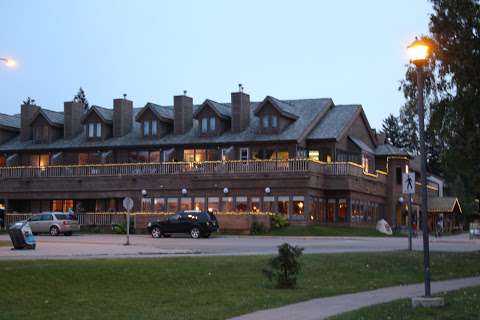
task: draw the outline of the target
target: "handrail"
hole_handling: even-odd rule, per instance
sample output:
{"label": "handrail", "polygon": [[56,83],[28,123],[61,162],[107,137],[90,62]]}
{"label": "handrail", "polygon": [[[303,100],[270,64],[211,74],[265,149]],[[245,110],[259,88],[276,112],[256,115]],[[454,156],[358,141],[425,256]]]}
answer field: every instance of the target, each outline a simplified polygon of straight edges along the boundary
{"label": "handrail", "polygon": [[180,174],[187,175],[236,174],[273,173],[289,173],[312,172],[330,176],[346,176],[367,177],[385,180],[385,174],[363,172],[363,166],[350,162],[324,162],[306,159],[289,159],[287,160],[245,160],[192,162],[179,162],[120,164],[78,165],[51,166],[45,167],[6,167],[0,168],[0,179],[11,178],[49,178],[111,176],[171,175]]}

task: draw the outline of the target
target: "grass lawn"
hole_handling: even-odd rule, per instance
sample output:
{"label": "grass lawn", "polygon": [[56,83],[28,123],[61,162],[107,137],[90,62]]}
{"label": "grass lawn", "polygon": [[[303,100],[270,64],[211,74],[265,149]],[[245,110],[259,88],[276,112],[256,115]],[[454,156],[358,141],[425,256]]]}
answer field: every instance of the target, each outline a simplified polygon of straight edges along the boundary
{"label": "grass lawn", "polygon": [[356,236],[379,237],[384,237],[387,236],[379,232],[373,228],[361,228],[324,226],[315,225],[301,226],[292,226],[294,225],[283,228],[274,230],[269,232],[261,235],[284,236]]}
{"label": "grass lawn", "polygon": [[[261,309],[270,308],[318,297],[369,290],[382,287],[418,282],[422,282],[422,254],[405,252],[308,255],[302,257],[305,266],[299,281],[299,288],[294,290],[276,290],[264,278],[261,271],[269,258],[265,256],[217,257],[185,257],[158,259],[137,259],[58,261],[0,261],[0,272],[2,279],[2,289],[0,293],[0,319],[39,319],[54,318],[63,319],[223,319]],[[431,253],[433,280],[479,275],[480,253]]]}
{"label": "grass lawn", "polygon": [[445,299],[445,306],[441,308],[411,308],[411,299],[406,299],[362,309],[331,318],[333,320],[375,320],[379,319],[400,320],[408,319],[411,320],[456,320],[479,319],[480,311],[480,286],[474,288],[464,289],[447,293],[442,295]]}

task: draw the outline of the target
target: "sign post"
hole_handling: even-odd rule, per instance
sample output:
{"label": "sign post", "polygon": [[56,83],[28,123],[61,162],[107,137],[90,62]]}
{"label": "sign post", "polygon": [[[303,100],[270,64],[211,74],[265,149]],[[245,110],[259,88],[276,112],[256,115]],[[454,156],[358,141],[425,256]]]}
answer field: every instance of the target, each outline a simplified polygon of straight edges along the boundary
{"label": "sign post", "polygon": [[129,237],[130,229],[130,213],[133,208],[134,204],[133,199],[129,198],[131,197],[126,197],[125,199],[124,197],[123,204],[124,208],[127,210],[126,223],[126,241],[125,245],[130,245]]}
{"label": "sign post", "polygon": [[403,193],[407,195],[408,195],[408,230],[409,234],[408,241],[408,250],[412,252],[412,198],[412,194],[415,194],[415,172],[407,172],[402,174],[402,185]]}

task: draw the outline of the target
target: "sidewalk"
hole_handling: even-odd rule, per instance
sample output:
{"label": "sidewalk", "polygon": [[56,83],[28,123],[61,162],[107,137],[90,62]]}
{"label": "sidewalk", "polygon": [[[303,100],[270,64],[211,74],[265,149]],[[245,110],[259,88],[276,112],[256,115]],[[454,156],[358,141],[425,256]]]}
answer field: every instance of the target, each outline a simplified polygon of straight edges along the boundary
{"label": "sidewalk", "polygon": [[[352,294],[348,294],[311,300],[278,308],[260,311],[234,318],[230,320],[233,320],[315,320],[325,319],[332,316],[370,306],[390,302],[395,300],[420,296],[424,295],[424,286],[422,282],[421,284],[401,286],[380,289]],[[480,277],[474,277],[451,280],[432,282],[432,294],[476,286],[480,286]]]}

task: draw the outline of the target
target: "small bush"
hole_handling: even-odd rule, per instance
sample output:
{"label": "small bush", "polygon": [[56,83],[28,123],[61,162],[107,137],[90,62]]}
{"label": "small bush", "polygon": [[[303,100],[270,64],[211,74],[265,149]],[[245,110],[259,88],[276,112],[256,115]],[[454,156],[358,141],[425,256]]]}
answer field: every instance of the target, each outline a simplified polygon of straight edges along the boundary
{"label": "small bush", "polygon": [[113,223],[112,228],[113,233],[118,234],[126,234],[126,230],[125,225],[121,224],[114,224]]}
{"label": "small bush", "polygon": [[250,231],[251,234],[253,235],[258,234],[262,234],[267,232],[267,228],[266,227],[262,222],[254,221],[251,226]]}
{"label": "small bush", "polygon": [[289,226],[289,223],[287,217],[279,214],[276,214],[271,216],[271,225],[272,229],[280,229]]}
{"label": "small bush", "polygon": [[299,259],[304,249],[296,246],[292,246],[287,243],[285,243],[278,247],[278,256],[271,259],[269,263],[269,268],[262,271],[269,280],[276,283],[276,287],[282,289],[292,289],[296,287],[297,277],[301,270],[301,264]]}

